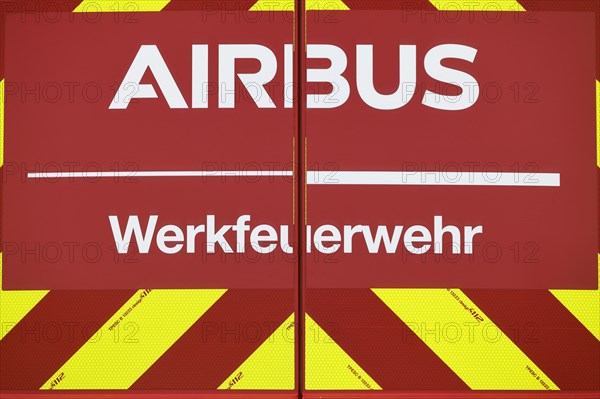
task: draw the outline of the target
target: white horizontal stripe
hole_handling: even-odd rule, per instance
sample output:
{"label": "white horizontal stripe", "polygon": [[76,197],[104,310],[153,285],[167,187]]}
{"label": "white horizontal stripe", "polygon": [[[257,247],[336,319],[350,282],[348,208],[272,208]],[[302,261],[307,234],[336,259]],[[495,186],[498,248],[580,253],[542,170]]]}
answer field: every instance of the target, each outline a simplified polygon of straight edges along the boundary
{"label": "white horizontal stripe", "polygon": [[[543,186],[556,187],[560,186],[560,173],[525,173],[503,172],[433,172],[417,171],[405,172],[383,171],[307,171],[307,184],[312,185],[450,185],[473,186]],[[35,179],[82,178],[106,178],[125,177],[129,178],[142,177],[209,177],[238,176],[245,177],[268,176],[292,176],[293,171],[238,171],[230,170],[228,171],[114,171],[64,172],[44,172],[28,173],[28,178]]]}
{"label": "white horizontal stripe", "polygon": [[307,171],[307,184],[324,185],[448,185],[471,186],[545,186],[556,187],[560,186],[560,173],[524,173],[502,172],[427,172],[423,171],[407,172],[381,171]]}
{"label": "white horizontal stripe", "polygon": [[231,170],[227,171],[120,171],[110,171],[68,172],[52,172],[28,173],[28,178],[33,179],[46,179],[69,178],[105,178],[124,177],[128,178],[145,177],[211,177],[234,176],[250,177],[259,176],[292,176],[293,171],[274,171],[270,170],[262,171],[236,171]]}

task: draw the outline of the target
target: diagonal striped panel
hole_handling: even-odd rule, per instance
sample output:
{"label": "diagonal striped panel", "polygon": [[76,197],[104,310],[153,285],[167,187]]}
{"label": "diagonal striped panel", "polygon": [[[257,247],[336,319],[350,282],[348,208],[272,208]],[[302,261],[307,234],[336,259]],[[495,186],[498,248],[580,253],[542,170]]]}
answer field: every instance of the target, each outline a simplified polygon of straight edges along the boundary
{"label": "diagonal striped panel", "polygon": [[526,11],[517,0],[430,0],[433,5],[439,10],[458,11]]}
{"label": "diagonal striped panel", "polygon": [[187,390],[206,389],[216,389],[271,335],[273,331],[285,321],[294,310],[294,289],[231,289],[174,344],[132,385],[130,389],[171,389],[175,386],[179,389]]}
{"label": "diagonal striped panel", "polygon": [[291,390],[295,388],[295,351],[294,328],[294,314],[292,313],[262,344],[258,349],[235,370],[218,388],[222,390],[226,389],[241,390]]}
{"label": "diagonal striped panel", "polygon": [[140,290],[127,301],[102,327],[100,336],[92,338],[84,345],[44,383],[41,389],[50,389],[54,380],[60,375],[64,376],[54,389],[127,389],[226,292],[222,289],[207,290]]}
{"label": "diagonal striped panel", "polygon": [[[595,290],[551,290],[551,292],[584,326],[600,341],[600,287]],[[598,255],[598,262],[599,282],[600,280],[600,255]]]}
{"label": "diagonal striped panel", "polygon": [[[497,326],[463,293],[459,290],[431,289],[372,289],[375,293],[402,320],[413,325],[419,336],[470,388],[480,390],[535,390],[558,389],[548,376],[507,337],[501,334]],[[476,319],[474,315],[478,315],[482,320]]]}
{"label": "diagonal striped panel", "polygon": [[83,0],[72,12],[154,12],[161,11],[171,0]]}
{"label": "diagonal striped panel", "polygon": [[[369,289],[308,289],[305,296],[305,310],[320,327],[385,390],[468,390],[469,388],[432,350]],[[306,367],[314,367],[308,363]]]}
{"label": "diagonal striped panel", "polygon": [[600,390],[600,343],[549,291],[539,290],[464,290],[465,294],[474,301],[481,310],[487,314],[506,335],[510,337],[529,358],[533,361],[563,390],[586,390],[595,391]]}
{"label": "diagonal striped panel", "polygon": [[89,340],[108,319],[135,291],[121,290],[105,291],[51,291],[3,338],[0,342],[0,378],[2,389],[37,389],[84,344]]}
{"label": "diagonal striped panel", "polygon": [[311,390],[378,390],[382,389],[372,377],[341,348],[306,312],[305,317],[305,388]]}

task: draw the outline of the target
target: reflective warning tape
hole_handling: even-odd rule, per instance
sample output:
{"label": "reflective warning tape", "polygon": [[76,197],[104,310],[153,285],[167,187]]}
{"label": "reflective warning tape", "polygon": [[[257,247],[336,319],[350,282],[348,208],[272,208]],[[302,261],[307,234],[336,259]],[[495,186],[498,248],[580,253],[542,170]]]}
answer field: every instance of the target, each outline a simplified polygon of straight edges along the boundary
{"label": "reflective warning tape", "polygon": [[[284,376],[294,377],[295,360],[286,337],[293,332],[287,330],[283,341],[277,340],[274,345],[270,345],[270,338],[274,332],[286,324],[286,320],[294,310],[294,292],[290,289],[231,289],[226,293],[132,385],[130,389],[153,390],[173,389],[175,380],[178,389],[190,390],[205,389],[216,389],[229,379],[234,370],[241,370],[248,378],[244,383],[265,390],[280,389],[283,384],[281,380]],[[277,381],[267,378],[271,370],[270,362],[275,362],[283,367]],[[260,363],[253,360],[250,364],[251,368],[243,368],[242,364],[253,355],[265,363]],[[295,382],[293,377],[286,385],[290,386]],[[262,345],[262,350],[257,351]]]}
{"label": "reflective warning tape", "polygon": [[[46,295],[48,291],[39,290],[33,291],[2,291],[2,255],[0,252],[0,340],[42,299]],[[0,82],[0,167],[3,166],[4,156],[4,105],[5,99],[4,95],[5,91],[4,78]]]}
{"label": "reflective warning tape", "polygon": [[24,316],[0,342],[0,379],[3,389],[39,389],[55,371],[72,357],[125,302],[134,294],[136,290],[52,290]]}
{"label": "reflective warning tape", "polygon": [[306,312],[305,317],[305,362],[311,366],[306,368],[304,385],[307,390],[378,390],[382,389],[376,381],[333,340]]}
{"label": "reflective warning tape", "polygon": [[[552,290],[550,291],[576,318],[600,341],[600,311],[598,310],[600,305],[600,288],[593,290]],[[600,254],[598,254],[598,260],[599,282],[600,280]]]}
{"label": "reflective warning tape", "polygon": [[290,362],[289,359],[294,359],[295,351],[294,329],[295,325],[293,312],[260,346],[257,350],[240,365],[217,389],[222,390],[226,389],[239,390],[294,390],[295,368],[294,362]]}
{"label": "reflective warning tape", "polygon": [[452,11],[525,11],[522,5],[516,0],[447,0],[430,0],[433,5],[439,10]]}
{"label": "reflective warning tape", "polygon": [[[304,297],[306,313],[319,325],[319,334],[323,331],[363,370],[384,390],[401,390],[405,391],[426,390],[469,390],[468,385],[445,363],[370,289],[308,289]],[[327,362],[321,357],[307,355],[305,366],[305,375],[318,374],[321,370],[320,362]],[[347,379],[346,370],[338,367],[330,386],[335,383],[338,389],[351,389]],[[314,332],[306,330],[306,339],[313,337]]]}
{"label": "reflective warning tape", "polygon": [[161,11],[164,7],[170,3],[170,0],[83,0],[72,12],[86,12],[90,13],[97,12],[154,12]]}
{"label": "reflective warning tape", "polygon": [[115,313],[90,340],[77,351],[40,389],[127,389],[175,342],[227,291],[220,289],[206,290],[140,290]]}
{"label": "reflective warning tape", "polygon": [[600,381],[597,377],[600,357],[600,341],[590,333],[556,297],[547,290],[497,289],[464,289],[463,291],[502,331],[505,335],[511,338],[528,357],[563,390],[585,390],[596,391],[600,390]]}
{"label": "reflective warning tape", "polygon": [[480,390],[506,390],[510,389],[529,390],[554,390],[558,388],[547,375],[512,342],[484,312],[480,309],[460,290],[430,289],[373,289],[373,291],[397,316],[414,329],[416,333],[470,388]]}

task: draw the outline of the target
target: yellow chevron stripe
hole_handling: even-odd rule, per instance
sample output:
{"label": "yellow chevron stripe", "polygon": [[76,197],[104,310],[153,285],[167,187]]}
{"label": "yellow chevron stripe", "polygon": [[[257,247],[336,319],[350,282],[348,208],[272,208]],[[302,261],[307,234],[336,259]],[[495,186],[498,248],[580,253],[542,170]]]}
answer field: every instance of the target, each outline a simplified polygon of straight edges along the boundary
{"label": "yellow chevron stripe", "polygon": [[60,377],[60,382],[54,385],[54,389],[127,389],[221,297],[227,291],[223,289],[206,289],[202,290],[154,290],[150,291],[140,290],[102,326],[98,333],[85,343],[40,389],[52,389],[54,381]]}
{"label": "yellow chevron stripe", "polygon": [[349,10],[348,6],[344,2],[340,0],[306,0],[305,4],[305,8],[307,11],[320,10]]}
{"label": "yellow chevron stripe", "polygon": [[518,1],[514,0],[429,0],[438,10],[461,11],[525,11],[525,10]]}
{"label": "yellow chevron stripe", "polygon": [[306,337],[305,342],[305,388],[309,390],[382,390],[380,386],[307,314],[305,314]]}
{"label": "yellow chevron stripe", "polygon": [[1,286],[2,278],[2,254],[0,254],[0,340],[22,319],[37,305],[48,292],[49,291],[3,291]]}
{"label": "yellow chevron stripe", "polygon": [[600,81],[597,80],[596,83],[596,163],[600,169]]}
{"label": "yellow chevron stripe", "polygon": [[83,0],[72,12],[154,12],[161,11],[166,5],[170,3],[170,0]]}
{"label": "yellow chevron stripe", "polygon": [[[422,341],[454,371],[470,388],[478,390],[534,390],[559,389],[506,335],[498,335],[500,330],[461,290],[431,289],[373,289],[374,293],[400,318],[412,328]],[[484,319],[480,322],[475,318],[477,314]],[[532,373],[539,376],[539,381]]]}
{"label": "yellow chevron stripe", "polygon": [[[294,0],[258,0],[250,9],[250,11],[295,11],[295,5]],[[342,0],[306,0],[305,5],[305,10],[350,10]]]}
{"label": "yellow chevron stripe", "polygon": [[295,386],[295,361],[294,326],[294,314],[291,314],[285,322],[281,324],[267,340],[226,379],[217,389],[222,390],[231,389],[236,390],[293,390]]}
{"label": "yellow chevron stripe", "polygon": [[[550,291],[576,318],[600,341],[600,287],[595,290],[552,290]],[[598,256],[598,263],[599,281],[600,279],[600,253]]]}
{"label": "yellow chevron stripe", "polygon": [[295,11],[295,4],[294,0],[259,0],[248,10],[251,11]]}

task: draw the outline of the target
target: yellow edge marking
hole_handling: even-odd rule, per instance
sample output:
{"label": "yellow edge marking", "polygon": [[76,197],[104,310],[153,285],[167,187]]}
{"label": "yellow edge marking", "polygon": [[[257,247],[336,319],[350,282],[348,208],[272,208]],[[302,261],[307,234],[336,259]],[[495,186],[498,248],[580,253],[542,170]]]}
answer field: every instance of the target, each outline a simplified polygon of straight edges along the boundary
{"label": "yellow edge marking", "polygon": [[382,389],[373,378],[369,375],[306,313],[305,314],[305,383],[305,389],[310,390],[378,390]]}
{"label": "yellow edge marking", "polygon": [[[2,253],[0,253],[0,340],[21,320],[31,311],[48,292],[40,290],[34,291],[2,291]],[[4,80],[0,80],[0,166],[3,165],[4,157]]]}
{"label": "yellow edge marking", "polygon": [[[250,9],[250,11],[289,11],[293,12],[295,9],[295,4],[294,0],[258,0]],[[305,6],[305,10],[309,11],[316,10],[349,10],[348,6],[341,0],[306,0]]]}
{"label": "yellow edge marking", "polygon": [[[600,287],[596,290],[549,290],[553,295],[600,341],[600,313],[598,310],[600,307]],[[597,135],[596,140],[597,162],[597,166],[600,167],[600,81],[596,80],[596,115]],[[598,256],[599,280],[600,282],[600,253]]]}
{"label": "yellow edge marking", "polygon": [[[596,290],[549,290],[599,341],[600,339],[600,287]],[[600,279],[600,253],[598,259],[599,281]]]}
{"label": "yellow edge marking", "polygon": [[526,11],[519,2],[515,0],[429,0],[438,10],[457,11]]}
{"label": "yellow edge marking", "polygon": [[596,80],[596,113],[597,135],[597,140],[596,144],[597,148],[597,166],[600,167],[600,81]]}
{"label": "yellow edge marking", "polygon": [[163,354],[227,291],[223,289],[204,289],[200,290],[140,290],[121,307],[59,370],[44,383],[40,389],[127,389]]}
{"label": "yellow edge marking", "polygon": [[33,291],[3,291],[1,287],[2,277],[2,255],[0,252],[0,340],[11,331],[13,327],[29,313],[43,298],[49,292],[40,290]]}
{"label": "yellow edge marking", "polygon": [[530,359],[460,290],[432,289],[373,289],[373,291],[396,315],[406,323],[427,346],[451,368],[472,390],[534,390],[559,389]]}
{"label": "yellow edge marking", "polygon": [[292,313],[254,353],[249,357],[218,387],[219,391],[228,389],[237,390],[293,390],[295,386],[295,367],[294,314]]}
{"label": "yellow edge marking", "polygon": [[98,12],[157,12],[162,10],[166,5],[170,3],[170,0],[83,0],[72,12],[87,12],[91,13]]}

